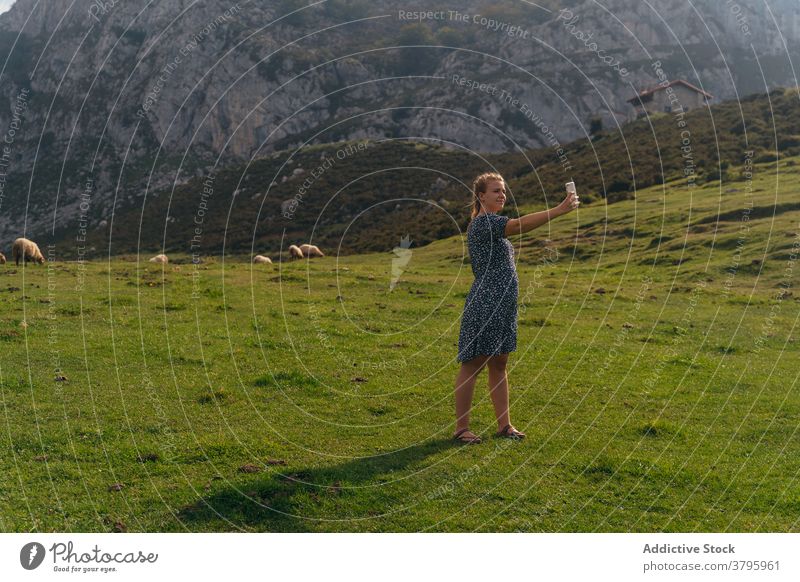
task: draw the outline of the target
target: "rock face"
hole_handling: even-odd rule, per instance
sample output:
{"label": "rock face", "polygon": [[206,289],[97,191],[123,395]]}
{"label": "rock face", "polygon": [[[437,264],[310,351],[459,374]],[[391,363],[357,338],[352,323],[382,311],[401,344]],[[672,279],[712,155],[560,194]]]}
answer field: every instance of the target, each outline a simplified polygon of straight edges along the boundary
{"label": "rock face", "polygon": [[1,152],[0,241],[18,234],[23,218],[28,230],[59,230],[83,221],[91,228],[119,205],[141,204],[144,194],[166,189],[228,162],[246,160],[280,149],[352,139],[416,138],[482,151],[505,151],[554,145],[585,135],[594,117],[608,130],[634,115],[628,99],[641,89],[660,82],[652,63],[659,62],[669,79],[683,78],[713,94],[718,101],[795,83],[789,56],[799,56],[800,16],[794,0],[724,2],[713,0],[665,0],[649,5],[635,0],[609,0],[604,6],[588,0],[561,12],[554,0],[505,8],[486,1],[445,2],[432,13],[429,2],[411,1],[401,9],[388,0],[333,1],[306,8],[300,0],[237,3],[233,0],[176,0],[147,3],[142,0],[19,0],[0,19],[0,53],[5,64],[0,75],[0,94],[11,107],[0,110],[0,129],[9,147]]}

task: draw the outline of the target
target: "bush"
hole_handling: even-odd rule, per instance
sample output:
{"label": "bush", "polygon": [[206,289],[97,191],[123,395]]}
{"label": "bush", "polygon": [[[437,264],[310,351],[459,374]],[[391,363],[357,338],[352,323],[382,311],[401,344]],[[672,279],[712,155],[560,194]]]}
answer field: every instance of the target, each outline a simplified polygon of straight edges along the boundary
{"label": "bush", "polygon": [[766,151],[753,158],[753,163],[769,163],[777,161],[777,153],[770,151]]}
{"label": "bush", "polygon": [[[435,70],[437,49],[409,48],[402,48],[398,57],[398,72],[405,75],[420,74],[427,74]],[[397,44],[403,46],[433,45],[437,44],[429,28],[420,23],[405,26],[401,29]]]}
{"label": "bush", "polygon": [[443,27],[438,31],[436,36],[438,40],[438,43],[444,46],[459,47],[463,47],[468,44],[467,38],[462,32],[451,27]]}
{"label": "bush", "polygon": [[792,136],[786,137],[778,140],[778,150],[783,151],[800,146],[800,137],[794,135]]}
{"label": "bush", "polygon": [[728,173],[726,170],[722,170],[721,172],[717,169],[708,172],[705,177],[705,181],[724,180],[728,179]]}
{"label": "bush", "polygon": [[630,190],[631,186],[631,182],[626,179],[615,179],[611,183],[606,190],[607,198],[611,194],[619,192],[626,192]]}
{"label": "bush", "polygon": [[590,135],[595,135],[603,131],[603,122],[601,117],[595,116],[590,119],[589,131]]}

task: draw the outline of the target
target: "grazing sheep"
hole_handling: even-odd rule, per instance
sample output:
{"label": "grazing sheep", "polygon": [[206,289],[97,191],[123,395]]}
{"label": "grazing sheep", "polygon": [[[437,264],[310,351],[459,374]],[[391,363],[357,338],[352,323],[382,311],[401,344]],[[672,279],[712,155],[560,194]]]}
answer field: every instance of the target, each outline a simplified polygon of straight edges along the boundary
{"label": "grazing sheep", "polygon": [[317,246],[309,244],[301,244],[300,248],[304,256],[309,258],[316,257],[321,257],[325,256],[320,250]]}
{"label": "grazing sheep", "polygon": [[291,245],[288,249],[290,256],[291,259],[298,258],[302,259],[304,256],[303,252],[299,247],[295,245]]}
{"label": "grazing sheep", "polygon": [[0,264],[6,264],[6,258],[4,254],[2,253],[0,253]]}
{"label": "grazing sheep", "polygon": [[12,257],[18,267],[21,259],[24,265],[28,260],[33,261],[39,264],[43,264],[45,259],[36,243],[25,238],[19,238],[14,241],[12,248]]}
{"label": "grazing sheep", "polygon": [[271,259],[262,255],[256,255],[253,259],[253,263],[256,264],[270,264],[272,263]]}
{"label": "grazing sheep", "polygon": [[148,260],[152,263],[167,264],[169,261],[168,257],[164,254],[159,254]]}

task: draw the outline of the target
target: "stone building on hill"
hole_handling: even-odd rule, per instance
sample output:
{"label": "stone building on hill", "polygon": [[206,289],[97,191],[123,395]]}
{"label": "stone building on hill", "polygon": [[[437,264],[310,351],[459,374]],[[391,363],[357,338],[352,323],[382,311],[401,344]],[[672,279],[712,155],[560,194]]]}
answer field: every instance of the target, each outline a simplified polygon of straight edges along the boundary
{"label": "stone building on hill", "polygon": [[665,84],[661,84],[645,90],[628,100],[636,109],[637,117],[660,112],[669,112],[678,111],[682,108],[686,111],[706,105],[714,96],[683,80],[675,80]]}

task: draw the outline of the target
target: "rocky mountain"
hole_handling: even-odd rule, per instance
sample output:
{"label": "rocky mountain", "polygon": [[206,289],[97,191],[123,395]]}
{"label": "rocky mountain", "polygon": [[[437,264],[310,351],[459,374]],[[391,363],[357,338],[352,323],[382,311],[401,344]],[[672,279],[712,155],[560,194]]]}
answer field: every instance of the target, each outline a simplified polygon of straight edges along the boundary
{"label": "rocky mountain", "polygon": [[0,19],[0,97],[9,105],[0,110],[0,127],[5,143],[0,156],[0,239],[3,245],[24,232],[45,235],[77,228],[103,228],[114,211],[146,207],[147,196],[276,151],[346,140],[412,138],[478,152],[516,152],[557,145],[586,135],[591,126],[613,129],[634,116],[628,99],[641,89],[659,82],[655,62],[670,79],[683,78],[714,95],[715,102],[797,84],[791,62],[800,52],[800,18],[794,0],[688,1],[585,0],[493,3],[481,0],[394,3],[383,0],[330,0],[311,4],[300,0],[174,0],[162,3],[139,0],[19,0]]}

